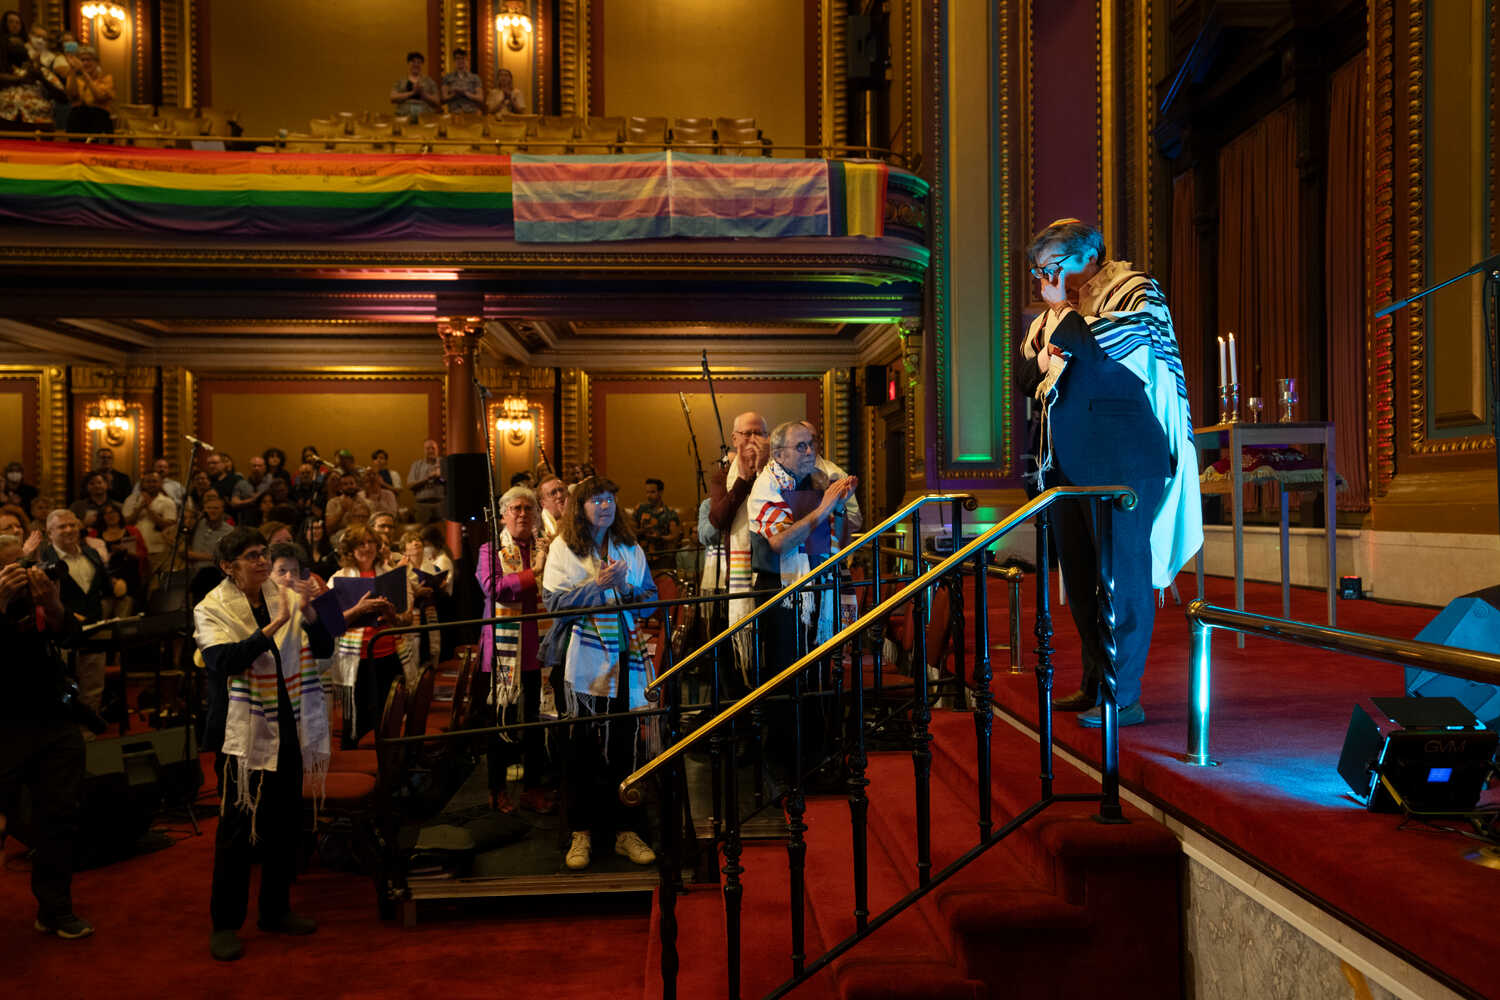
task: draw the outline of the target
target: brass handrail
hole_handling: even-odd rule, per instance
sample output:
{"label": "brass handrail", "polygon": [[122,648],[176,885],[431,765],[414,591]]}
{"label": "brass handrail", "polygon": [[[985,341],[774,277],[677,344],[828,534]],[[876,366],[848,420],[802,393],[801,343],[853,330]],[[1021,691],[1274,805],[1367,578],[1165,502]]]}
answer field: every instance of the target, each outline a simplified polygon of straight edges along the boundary
{"label": "brass handrail", "polygon": [[[622,801],[632,805],[639,801],[640,792],[635,786],[655,772],[767,697],[769,693],[867,628],[869,620],[879,620],[913,597],[918,591],[932,585],[980,549],[987,547],[1058,500],[1069,497],[1115,498],[1125,510],[1133,509],[1138,501],[1134,491],[1124,486],[1079,487],[1062,486],[1050,488],[1028,502],[854,621],[832,637],[737,700],[723,711],[626,777],[618,787]],[[867,533],[862,541],[879,535],[877,530]]]}
{"label": "brass handrail", "polygon": [[917,498],[891,515],[875,527],[865,532],[840,551],[829,556],[825,561],[782,589],[747,615],[708,641],[679,661],[670,669],[648,683],[645,689],[648,693],[660,686],[671,676],[695,662],[708,651],[746,627],[768,610],[816,577],[863,548],[897,523],[929,503],[959,501],[970,511],[977,509],[977,500],[973,495],[964,493],[926,494]]}
{"label": "brass handrail", "polygon": [[[805,157],[832,159],[874,159],[895,161],[903,169],[910,169],[907,153],[881,147],[844,144],[807,145],[763,143],[748,147],[717,141],[678,141],[646,142],[582,138],[543,139],[527,136],[518,139],[494,136],[464,138],[406,135],[398,133],[322,136],[290,133],[269,136],[160,133],[122,130],[108,133],[79,133],[35,129],[0,133],[0,140],[11,139],[30,141],[75,141],[95,145],[120,145],[137,141],[153,144],[134,148],[159,148],[154,145],[199,142],[216,142],[275,147],[284,147],[287,143],[318,143],[340,145],[467,146],[525,148],[560,153],[568,147],[609,147],[625,153],[675,150],[704,153],[727,147],[739,150],[763,151],[767,154],[790,151]],[[285,148],[276,148],[271,152],[286,152]],[[485,155],[489,150],[482,149],[477,155]],[[740,158],[757,158],[737,153]]]}
{"label": "brass handrail", "polygon": [[1208,604],[1202,598],[1192,601],[1185,610],[1192,637],[1188,744],[1184,762],[1197,766],[1215,766],[1209,751],[1211,664],[1211,632],[1218,628],[1406,666],[1413,666],[1488,684],[1500,684],[1500,656],[1415,640],[1352,632],[1336,628],[1266,616]]}

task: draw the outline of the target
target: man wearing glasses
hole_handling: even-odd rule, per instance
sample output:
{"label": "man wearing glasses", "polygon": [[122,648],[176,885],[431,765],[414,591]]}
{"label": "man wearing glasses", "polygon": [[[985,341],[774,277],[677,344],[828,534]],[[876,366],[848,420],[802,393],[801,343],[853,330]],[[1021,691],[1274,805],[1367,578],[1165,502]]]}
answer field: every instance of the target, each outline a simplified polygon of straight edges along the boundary
{"label": "man wearing glasses", "polygon": [[[1140,688],[1154,622],[1154,589],[1167,586],[1203,541],[1197,463],[1182,364],[1165,297],[1155,280],[1123,261],[1107,261],[1100,231],[1071,218],[1049,224],[1027,247],[1027,256],[1047,310],[1033,320],[1021,345],[1017,388],[1042,404],[1042,429],[1037,461],[1041,487],[1127,485],[1139,498],[1134,510],[1113,512],[1111,548],[1114,588],[1117,699],[1121,726],[1144,722]],[[1070,609],[1082,641],[1083,678],[1079,691],[1053,701],[1057,710],[1081,712],[1078,724],[1091,729],[1101,725],[1100,690],[1107,659],[1098,623],[1098,553],[1094,536],[1094,500],[1076,498],[1054,506],[1051,521]]]}
{"label": "man wearing glasses", "polygon": [[[841,518],[858,481],[850,475],[833,480],[819,470],[814,431],[805,420],[778,424],[769,437],[770,460],[755,479],[747,503],[753,588],[759,590],[777,590],[805,576],[815,562],[821,562],[839,541],[832,534],[834,520]],[[792,664],[797,656],[799,629],[809,642],[832,634],[833,606],[830,595],[810,593],[801,595],[794,607],[788,600],[766,614],[762,620],[763,679]],[[791,717],[771,715],[770,764],[789,768],[791,764]],[[814,763],[819,740],[806,737],[805,744],[809,749],[804,768]],[[791,776],[789,770],[782,770],[781,779]],[[815,713],[807,714],[811,723]]]}

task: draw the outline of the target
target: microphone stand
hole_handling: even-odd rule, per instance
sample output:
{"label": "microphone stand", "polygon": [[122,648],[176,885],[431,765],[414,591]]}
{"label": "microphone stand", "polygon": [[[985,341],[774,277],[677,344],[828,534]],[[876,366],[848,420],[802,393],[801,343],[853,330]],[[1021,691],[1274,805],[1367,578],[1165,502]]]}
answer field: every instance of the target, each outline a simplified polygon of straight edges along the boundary
{"label": "microphone stand", "polygon": [[1403,300],[1386,305],[1374,313],[1373,318],[1378,320],[1410,305],[1453,283],[1483,272],[1485,277],[1484,301],[1485,335],[1485,356],[1489,385],[1490,416],[1491,428],[1496,440],[1496,466],[1497,504],[1500,504],[1500,346],[1495,342],[1500,333],[1500,253],[1483,259],[1463,272],[1426,288]]}
{"label": "microphone stand", "polygon": [[[483,595],[487,618],[493,614],[495,589],[498,582],[500,536],[502,529],[496,493],[496,481],[494,454],[488,410],[490,391],[474,376],[473,383],[479,402],[478,407],[485,445],[487,476],[487,497],[486,514],[488,521],[489,567],[488,582]],[[497,724],[503,724],[502,709],[498,702],[498,630],[492,623],[490,641],[491,664],[490,699],[495,708]]]}
{"label": "microphone stand", "polygon": [[723,423],[717,400],[712,377],[705,348],[701,354],[702,371],[708,384],[709,393],[714,412],[720,439],[720,460],[722,463],[731,451],[725,442],[723,432]]}
{"label": "microphone stand", "polygon": [[[701,353],[702,370],[706,380],[720,438],[720,464],[726,469],[726,489],[728,488],[727,479],[731,451],[724,439],[722,417],[718,405],[706,348]],[[715,577],[718,589],[722,592],[728,589],[727,581],[729,552],[728,545],[728,531],[719,532],[718,555]]]}

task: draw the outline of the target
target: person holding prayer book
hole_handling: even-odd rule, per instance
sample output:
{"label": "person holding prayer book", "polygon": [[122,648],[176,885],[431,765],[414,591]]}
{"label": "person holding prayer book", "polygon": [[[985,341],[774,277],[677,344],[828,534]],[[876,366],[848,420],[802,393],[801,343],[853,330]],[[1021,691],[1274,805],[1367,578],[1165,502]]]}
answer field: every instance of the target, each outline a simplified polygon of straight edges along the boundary
{"label": "person holding prayer book", "polygon": [[[390,688],[398,674],[407,674],[409,684],[416,679],[418,648],[411,635],[375,638],[378,628],[412,624],[413,617],[410,608],[398,612],[389,600],[383,599],[377,618],[354,623],[338,638],[332,659],[333,682],[343,710],[342,747],[349,750],[357,747],[360,738],[378,724]],[[381,551],[380,542],[364,524],[354,523],[344,529],[338,547],[342,568],[334,574],[332,581],[350,578],[372,579],[379,576],[382,568],[377,566]]]}
{"label": "person holding prayer book", "polygon": [[[1101,232],[1072,218],[1049,224],[1025,250],[1046,310],[1034,320],[1021,343],[1017,387],[1042,404],[1042,440],[1037,464],[1043,487],[1125,485],[1134,490],[1139,501],[1131,511],[1116,508],[1112,516],[1111,559],[1114,586],[1115,696],[1121,726],[1142,723],[1141,685],[1154,622],[1156,588],[1165,587],[1203,542],[1197,463],[1183,367],[1165,297],[1155,280],[1125,262],[1108,260]],[[1101,689],[1108,660],[1100,627],[1097,594],[1099,559],[1094,532],[1095,500],[1065,499],[1054,507],[1051,521],[1070,609],[1082,641],[1083,679],[1079,691],[1052,702],[1059,711],[1080,711],[1079,724],[1089,729],[1102,726]]]}

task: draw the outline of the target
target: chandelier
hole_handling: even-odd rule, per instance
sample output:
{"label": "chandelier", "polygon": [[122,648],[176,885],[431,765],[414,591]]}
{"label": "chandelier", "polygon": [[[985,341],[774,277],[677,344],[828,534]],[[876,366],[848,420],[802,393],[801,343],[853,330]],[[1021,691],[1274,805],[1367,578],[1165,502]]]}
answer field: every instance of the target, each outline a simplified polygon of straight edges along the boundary
{"label": "chandelier", "polygon": [[512,444],[517,445],[522,444],[535,427],[531,413],[529,401],[524,397],[512,395],[505,397],[500,406],[500,415],[496,422],[497,431],[505,433]]}
{"label": "chandelier", "polygon": [[130,430],[131,424],[127,414],[126,404],[121,398],[100,398],[92,407],[86,422],[88,431],[99,432],[111,431],[119,435],[124,435]]}
{"label": "chandelier", "polygon": [[529,41],[533,30],[531,20],[525,12],[525,4],[520,0],[506,0],[503,11],[496,16],[496,29],[505,40],[507,48],[513,51],[522,51]]}

